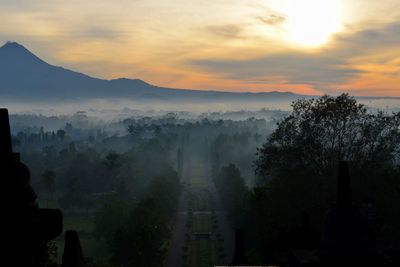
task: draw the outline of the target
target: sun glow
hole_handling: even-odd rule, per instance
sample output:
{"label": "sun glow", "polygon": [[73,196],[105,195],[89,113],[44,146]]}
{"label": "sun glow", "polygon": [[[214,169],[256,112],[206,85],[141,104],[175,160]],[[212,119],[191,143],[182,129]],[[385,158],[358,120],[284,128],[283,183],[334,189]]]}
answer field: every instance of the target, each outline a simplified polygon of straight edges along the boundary
{"label": "sun glow", "polygon": [[288,0],[286,9],[288,37],[290,41],[298,45],[313,47],[322,45],[329,41],[330,37],[335,33],[339,31],[342,25],[340,14],[340,6],[338,0]]}

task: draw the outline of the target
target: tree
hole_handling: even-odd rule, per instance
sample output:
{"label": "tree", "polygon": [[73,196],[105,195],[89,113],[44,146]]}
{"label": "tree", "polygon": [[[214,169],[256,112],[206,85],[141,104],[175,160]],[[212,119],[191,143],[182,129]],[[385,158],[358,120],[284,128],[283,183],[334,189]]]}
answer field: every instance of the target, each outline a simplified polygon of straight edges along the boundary
{"label": "tree", "polygon": [[[117,265],[126,267],[135,266],[144,266],[148,267],[155,266],[161,266],[163,258],[165,254],[165,242],[171,235],[169,226],[173,218],[179,203],[180,188],[179,179],[175,172],[156,177],[152,180],[145,197],[129,212],[128,218],[122,213],[123,209],[118,207],[119,206],[103,209],[102,212],[107,212],[99,215],[99,226],[107,224],[112,226],[106,231],[113,230],[113,234],[109,244],[112,254],[111,261]],[[114,229],[116,220],[120,220],[120,227]]]}
{"label": "tree", "polygon": [[80,208],[84,207],[86,203],[84,202],[89,201],[90,201],[87,193],[83,191],[83,188],[82,183],[76,176],[72,177],[67,181],[66,190],[63,195],[59,198],[59,203],[61,208],[63,209]]}
{"label": "tree", "polygon": [[249,191],[246,185],[244,180],[241,176],[240,170],[233,164],[222,167],[218,174],[213,177],[214,183],[217,189],[225,208],[227,209],[231,223],[234,228],[240,228],[244,227],[244,217],[246,213],[247,208]]}
{"label": "tree", "polygon": [[104,159],[103,163],[106,168],[106,172],[109,179],[109,183],[110,183],[112,189],[116,189],[114,188],[119,185],[117,184],[122,181],[119,179],[121,178],[118,174],[118,170],[122,165],[122,159],[121,155],[115,152],[111,151],[106,155],[105,161]]}
{"label": "tree", "polygon": [[66,134],[64,130],[60,129],[61,130],[57,130],[56,136],[58,136],[56,137],[62,141],[64,140]]}
{"label": "tree", "polygon": [[122,183],[117,191],[102,198],[102,205],[96,212],[95,221],[94,219],[95,229],[94,234],[97,239],[105,238],[105,239],[109,244],[112,240],[113,236],[116,232],[118,228],[122,227],[126,222],[128,218],[129,212],[132,207],[133,199],[131,196],[129,191],[127,191],[126,187],[122,187]]}
{"label": "tree", "polygon": [[136,132],[135,126],[133,125],[129,125],[127,128],[128,133],[132,135],[134,135]]}
{"label": "tree", "polygon": [[42,181],[46,189],[47,193],[46,207],[48,207],[49,197],[53,190],[53,186],[55,181],[55,176],[56,176],[54,171],[50,170],[46,170],[42,175]]}
{"label": "tree", "polygon": [[179,177],[182,177],[183,167],[183,155],[181,147],[180,149],[179,147],[177,153],[178,169],[178,173]]}
{"label": "tree", "polygon": [[398,194],[396,190],[400,185],[398,162],[400,138],[399,128],[400,124],[400,113],[369,112],[366,107],[347,94],[334,97],[326,95],[320,98],[293,101],[293,112],[277,124],[277,128],[258,151],[255,163],[257,173],[266,178],[263,187],[255,188],[250,205],[256,210],[251,219],[263,227],[262,234],[251,233],[260,245],[260,252],[270,249],[287,246],[280,235],[298,224],[301,211],[308,212],[316,229],[321,231],[326,212],[336,200],[336,173],[338,161],[343,160],[351,161],[350,172],[353,191],[353,202],[362,207],[370,206],[379,212],[381,225],[375,225],[377,235],[391,228],[390,236],[399,236],[398,226],[400,222],[398,214]]}
{"label": "tree", "polygon": [[113,169],[120,166],[121,164],[120,159],[121,157],[122,156],[117,153],[112,151],[107,154],[106,159],[104,162],[104,163],[108,168]]}
{"label": "tree", "polygon": [[71,134],[73,130],[73,127],[71,123],[66,123],[65,128],[65,132]]}
{"label": "tree", "polygon": [[371,162],[392,163],[399,153],[400,134],[398,130],[400,123],[400,113],[389,115],[382,112],[368,113],[366,107],[347,94],[336,97],[326,95],[320,98],[294,101],[292,105],[293,109],[292,114],[278,123],[278,127],[270,136],[267,141],[258,151],[258,158],[256,162],[257,172],[262,175],[269,175],[287,170],[302,169],[321,175],[332,173],[338,161],[343,160],[352,161],[361,166]]}

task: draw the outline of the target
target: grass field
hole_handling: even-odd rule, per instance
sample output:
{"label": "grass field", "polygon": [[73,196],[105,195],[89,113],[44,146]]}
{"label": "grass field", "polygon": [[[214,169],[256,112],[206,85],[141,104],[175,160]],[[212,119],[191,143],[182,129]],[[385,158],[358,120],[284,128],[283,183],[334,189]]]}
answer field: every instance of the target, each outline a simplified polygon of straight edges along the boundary
{"label": "grass field", "polygon": [[[78,233],[80,238],[81,244],[85,258],[94,259],[98,262],[107,262],[109,255],[106,242],[103,240],[97,240],[93,235],[94,226],[93,221],[93,217],[89,217],[84,215],[70,215],[66,214],[64,217],[64,232],[68,230],[76,230]],[[64,233],[56,239],[56,245],[58,249],[58,260],[60,263],[64,247]]]}
{"label": "grass field", "polygon": [[223,249],[220,240],[217,226],[215,223],[215,215],[212,211],[212,203],[211,194],[204,188],[200,189],[192,189],[189,195],[189,210],[187,236],[186,244],[184,250],[186,250],[184,258],[184,266],[197,267],[205,267],[217,265],[219,263],[223,260]]}
{"label": "grass field", "polygon": [[[61,262],[64,246],[64,233],[68,230],[76,230],[79,235],[83,252],[85,258],[91,259],[95,259],[95,261],[100,263],[107,262],[110,255],[105,240],[98,240],[93,236],[94,226],[94,217],[95,213],[94,210],[74,210],[72,211],[63,211],[63,233],[58,236],[55,240],[55,242],[57,249],[57,260],[60,264]],[[53,196],[48,199],[46,194],[39,194],[38,201],[39,207],[44,208],[60,208],[56,200],[58,196]]]}
{"label": "grass field", "polygon": [[189,180],[190,188],[188,192],[188,217],[186,243],[185,242],[183,257],[184,266],[191,267],[207,267],[217,265],[224,261],[224,251],[221,239],[215,214],[213,211],[214,204],[212,195],[209,190],[211,181],[207,169],[204,165],[204,161],[198,160],[194,160],[190,162],[190,171]]}

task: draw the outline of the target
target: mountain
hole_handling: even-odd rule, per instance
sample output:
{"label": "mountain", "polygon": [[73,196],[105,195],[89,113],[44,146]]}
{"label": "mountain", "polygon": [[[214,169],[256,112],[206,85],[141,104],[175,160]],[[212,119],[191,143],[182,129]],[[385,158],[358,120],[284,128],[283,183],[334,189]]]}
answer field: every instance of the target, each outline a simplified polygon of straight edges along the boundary
{"label": "mountain", "polygon": [[22,45],[14,42],[9,42],[0,48],[0,97],[7,99],[23,100],[38,99],[42,100],[51,99],[60,99],[123,98],[135,100],[174,101],[192,101],[196,102],[201,101],[223,102],[250,101],[272,101],[283,100],[288,101],[301,97],[290,92],[250,93],[240,93],[209,91],[187,90],[157,87],[138,79],[125,79],[127,78],[108,80],[94,78],[84,74],[49,64],[32,53]]}

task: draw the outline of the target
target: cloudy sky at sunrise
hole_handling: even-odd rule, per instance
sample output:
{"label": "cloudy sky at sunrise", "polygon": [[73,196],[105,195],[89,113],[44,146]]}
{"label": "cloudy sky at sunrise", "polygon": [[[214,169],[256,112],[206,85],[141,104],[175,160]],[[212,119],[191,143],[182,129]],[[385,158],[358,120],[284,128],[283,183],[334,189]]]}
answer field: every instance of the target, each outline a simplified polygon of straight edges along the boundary
{"label": "cloudy sky at sunrise", "polygon": [[73,0],[0,0],[0,46],[7,41],[17,41],[50,64],[58,65],[97,77],[107,79],[123,77],[139,78],[156,85],[165,87],[238,91],[269,91],[274,90],[310,94],[349,92],[355,95],[385,95],[400,96],[400,2],[396,0],[201,0],[100,0],[93,1]]}

